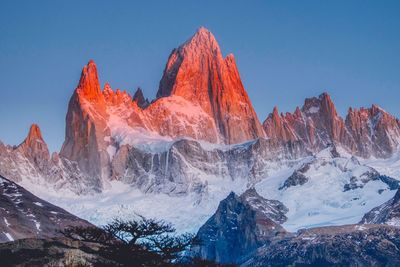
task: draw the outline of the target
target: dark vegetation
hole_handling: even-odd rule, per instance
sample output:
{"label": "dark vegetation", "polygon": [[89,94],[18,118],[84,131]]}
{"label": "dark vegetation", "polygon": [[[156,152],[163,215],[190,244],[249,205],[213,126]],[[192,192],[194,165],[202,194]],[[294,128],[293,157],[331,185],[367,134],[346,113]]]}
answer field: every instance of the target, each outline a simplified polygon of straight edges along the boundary
{"label": "dark vegetation", "polygon": [[212,267],[223,266],[216,263],[195,258],[190,257],[187,252],[191,245],[198,244],[193,235],[189,234],[176,235],[176,230],[170,224],[160,221],[140,217],[140,220],[135,220],[125,221],[117,219],[106,225],[101,228],[95,227],[77,227],[69,228],[63,231],[64,236],[70,239],[97,244],[100,248],[98,251],[99,257],[94,260],[93,265],[98,266],[147,266],[151,267],[156,266],[161,266],[166,267],[171,266],[197,266]]}

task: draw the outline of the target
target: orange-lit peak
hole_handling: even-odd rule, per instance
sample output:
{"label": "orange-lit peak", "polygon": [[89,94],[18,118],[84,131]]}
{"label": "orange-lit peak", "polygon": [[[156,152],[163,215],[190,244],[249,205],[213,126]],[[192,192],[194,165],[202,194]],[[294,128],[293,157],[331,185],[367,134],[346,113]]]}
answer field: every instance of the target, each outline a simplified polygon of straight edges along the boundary
{"label": "orange-lit peak", "polygon": [[37,124],[32,124],[30,127],[29,134],[28,132],[27,140],[31,140],[38,139],[43,140],[40,128],[39,127]]}
{"label": "orange-lit peak", "polygon": [[87,99],[91,100],[96,99],[101,95],[101,91],[98,77],[97,68],[95,62],[92,60],[90,60],[87,65],[83,68],[80,79],[77,89],[78,93],[82,93],[85,97]]}

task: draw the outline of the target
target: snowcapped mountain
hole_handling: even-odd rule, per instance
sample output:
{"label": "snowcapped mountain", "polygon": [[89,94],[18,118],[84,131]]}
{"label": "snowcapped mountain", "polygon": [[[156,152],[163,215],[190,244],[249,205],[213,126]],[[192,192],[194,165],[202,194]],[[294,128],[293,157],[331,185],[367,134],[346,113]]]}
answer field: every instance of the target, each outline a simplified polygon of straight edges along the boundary
{"label": "snowcapped mountain", "polygon": [[289,210],[284,226],[289,230],[316,225],[333,225],[358,222],[364,213],[393,197],[400,174],[397,170],[399,165],[398,148],[400,140],[400,121],[377,106],[367,109],[350,109],[345,121],[340,117],[329,95],[325,93],[318,97],[306,99],[304,105],[293,113],[279,114],[277,107],[261,125],[243,86],[233,55],[223,57],[217,42],[208,30],[200,28],[195,35],[172,52],[166,65],[155,101],[148,101],[140,89],[132,96],[124,91],[112,89],[108,82],[101,88],[96,64],[92,60],[84,67],[78,84],[68,104],[65,140],[60,153],[50,154],[37,125],[33,125],[25,141],[17,147],[0,144],[0,174],[18,183],[39,196],[97,224],[103,224],[115,217],[130,218],[136,214],[168,220],[177,226],[178,230],[196,231],[218,207],[218,203],[232,191],[239,194],[254,186],[263,198],[280,200]]}

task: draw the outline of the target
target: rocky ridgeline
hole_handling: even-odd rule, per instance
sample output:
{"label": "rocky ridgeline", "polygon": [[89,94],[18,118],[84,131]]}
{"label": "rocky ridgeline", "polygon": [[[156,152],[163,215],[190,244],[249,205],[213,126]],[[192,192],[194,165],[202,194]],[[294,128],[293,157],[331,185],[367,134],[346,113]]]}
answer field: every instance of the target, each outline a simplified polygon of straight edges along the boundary
{"label": "rocky ridgeline", "polygon": [[78,85],[69,102],[66,120],[66,135],[61,151],[50,156],[38,126],[34,125],[26,140],[18,148],[0,144],[0,173],[19,183],[24,177],[38,183],[49,183],[56,189],[67,189],[79,194],[101,192],[110,180],[121,180],[146,192],[161,192],[177,195],[206,190],[207,185],[199,176],[227,177],[232,180],[245,179],[250,185],[267,176],[271,163],[285,165],[290,161],[318,152],[332,144],[342,147],[353,155],[364,157],[388,157],[396,151],[400,138],[399,120],[375,105],[368,109],[350,109],[345,121],[339,116],[329,95],[325,93],[318,97],[306,99],[302,108],[297,108],[294,113],[279,114],[276,107],[261,126],[244,88],[233,55],[223,56],[215,38],[206,28],[200,28],[195,35],[172,52],[165,67],[156,99],[149,102],[139,88],[132,98],[126,91],[112,89],[108,82],[102,90],[96,65],[92,60],[84,67]]}

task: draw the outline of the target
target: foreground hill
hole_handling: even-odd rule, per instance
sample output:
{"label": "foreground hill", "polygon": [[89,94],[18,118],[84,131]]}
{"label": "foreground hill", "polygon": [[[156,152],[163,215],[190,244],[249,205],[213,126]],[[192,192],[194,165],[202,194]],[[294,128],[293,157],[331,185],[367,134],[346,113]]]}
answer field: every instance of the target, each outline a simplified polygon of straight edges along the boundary
{"label": "foreground hill", "polygon": [[13,241],[17,239],[30,238],[45,238],[61,236],[60,231],[70,226],[90,226],[90,223],[71,214],[64,210],[37,197],[20,186],[1,176],[0,177],[0,242],[4,242]]}

